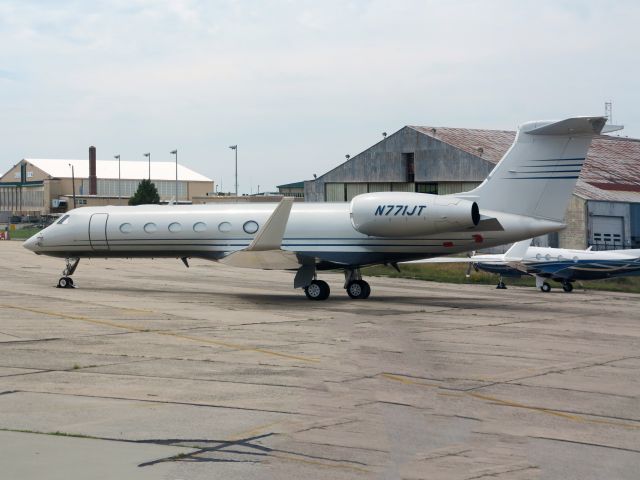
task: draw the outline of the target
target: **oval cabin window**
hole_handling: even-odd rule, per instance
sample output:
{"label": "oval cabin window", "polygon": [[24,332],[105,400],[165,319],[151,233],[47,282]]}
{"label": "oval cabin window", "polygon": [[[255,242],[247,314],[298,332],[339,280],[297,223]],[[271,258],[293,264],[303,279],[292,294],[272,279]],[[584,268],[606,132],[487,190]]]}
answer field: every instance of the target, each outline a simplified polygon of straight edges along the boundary
{"label": "oval cabin window", "polygon": [[147,233],[153,233],[157,231],[157,227],[155,223],[146,223],[144,227],[144,231]]}
{"label": "oval cabin window", "polygon": [[225,233],[231,231],[232,226],[231,225],[229,222],[221,222],[218,227],[219,231]]}
{"label": "oval cabin window", "polygon": [[202,232],[206,231],[206,224],[203,222],[198,222],[193,225],[193,230],[196,232]]}
{"label": "oval cabin window", "polygon": [[132,225],[129,223],[124,223],[120,225],[119,229],[121,232],[122,233],[127,234],[131,232],[132,230]]}
{"label": "oval cabin window", "polygon": [[170,232],[175,233],[180,232],[182,229],[181,224],[176,222],[174,222],[170,224],[168,228]]}
{"label": "oval cabin window", "polygon": [[253,234],[257,232],[259,227],[256,221],[247,221],[243,226],[244,231],[248,234]]}

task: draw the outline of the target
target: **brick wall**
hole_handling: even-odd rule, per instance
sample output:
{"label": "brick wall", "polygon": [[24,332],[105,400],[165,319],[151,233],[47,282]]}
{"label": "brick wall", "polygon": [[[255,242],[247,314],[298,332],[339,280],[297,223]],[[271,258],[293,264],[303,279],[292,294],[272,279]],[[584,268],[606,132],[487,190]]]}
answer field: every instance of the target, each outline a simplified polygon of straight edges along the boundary
{"label": "brick wall", "polygon": [[559,248],[586,249],[586,244],[587,229],[586,222],[586,201],[576,195],[572,195],[566,211],[565,218],[566,228],[559,232]]}

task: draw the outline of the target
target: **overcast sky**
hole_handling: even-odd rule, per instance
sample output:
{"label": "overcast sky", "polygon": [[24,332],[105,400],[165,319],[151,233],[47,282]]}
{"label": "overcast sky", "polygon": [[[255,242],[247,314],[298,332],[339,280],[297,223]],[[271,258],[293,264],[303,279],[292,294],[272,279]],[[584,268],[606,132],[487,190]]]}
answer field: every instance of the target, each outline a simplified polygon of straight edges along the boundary
{"label": "overcast sky", "polygon": [[342,1],[272,1],[116,0],[112,1],[6,0],[0,1],[0,171],[4,171],[22,158],[86,158],[88,145],[96,145],[100,160],[121,154],[123,160],[144,160],[142,153],[151,151],[153,160],[171,160],[170,150],[178,148],[180,162],[222,183],[223,191],[233,190],[233,153],[227,146],[238,143],[240,192],[273,190],[275,185],[311,178],[313,173],[321,174],[380,140],[382,131],[393,133],[405,125],[514,129],[523,121],[581,114],[603,114],[605,101],[613,101],[613,121],[626,124],[624,135],[640,138],[640,2],[632,1]]}

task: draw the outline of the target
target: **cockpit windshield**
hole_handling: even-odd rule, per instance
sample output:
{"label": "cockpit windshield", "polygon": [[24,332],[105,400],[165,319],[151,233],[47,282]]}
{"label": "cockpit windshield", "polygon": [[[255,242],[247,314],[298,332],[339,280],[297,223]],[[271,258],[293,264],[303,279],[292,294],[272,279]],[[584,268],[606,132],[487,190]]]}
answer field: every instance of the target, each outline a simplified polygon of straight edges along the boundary
{"label": "cockpit windshield", "polygon": [[70,215],[64,215],[61,219],[56,222],[56,223],[61,225],[63,224],[67,224],[70,217]]}

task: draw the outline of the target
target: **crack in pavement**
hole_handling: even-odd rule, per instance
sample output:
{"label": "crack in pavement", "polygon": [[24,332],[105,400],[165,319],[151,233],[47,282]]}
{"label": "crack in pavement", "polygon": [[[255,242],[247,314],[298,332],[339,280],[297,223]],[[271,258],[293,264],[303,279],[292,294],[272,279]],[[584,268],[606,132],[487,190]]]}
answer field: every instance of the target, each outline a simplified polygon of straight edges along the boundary
{"label": "crack in pavement", "polygon": [[632,453],[636,453],[640,454],[640,450],[636,449],[632,449],[623,447],[618,447],[610,445],[599,444],[572,440],[556,438],[551,437],[535,436],[526,436],[529,438],[543,440],[553,441],[558,442],[569,443],[579,445],[596,447],[628,452]]}
{"label": "crack in pavement", "polygon": [[24,390],[20,389],[14,393],[28,393],[48,395],[56,395],[83,398],[91,398],[126,401],[173,405],[180,405],[197,407],[212,408],[246,411],[251,411],[282,414],[285,415],[316,416],[308,413],[289,411],[264,409],[223,405],[192,402],[186,402],[137,398],[110,396],[68,393],[31,390]]}

